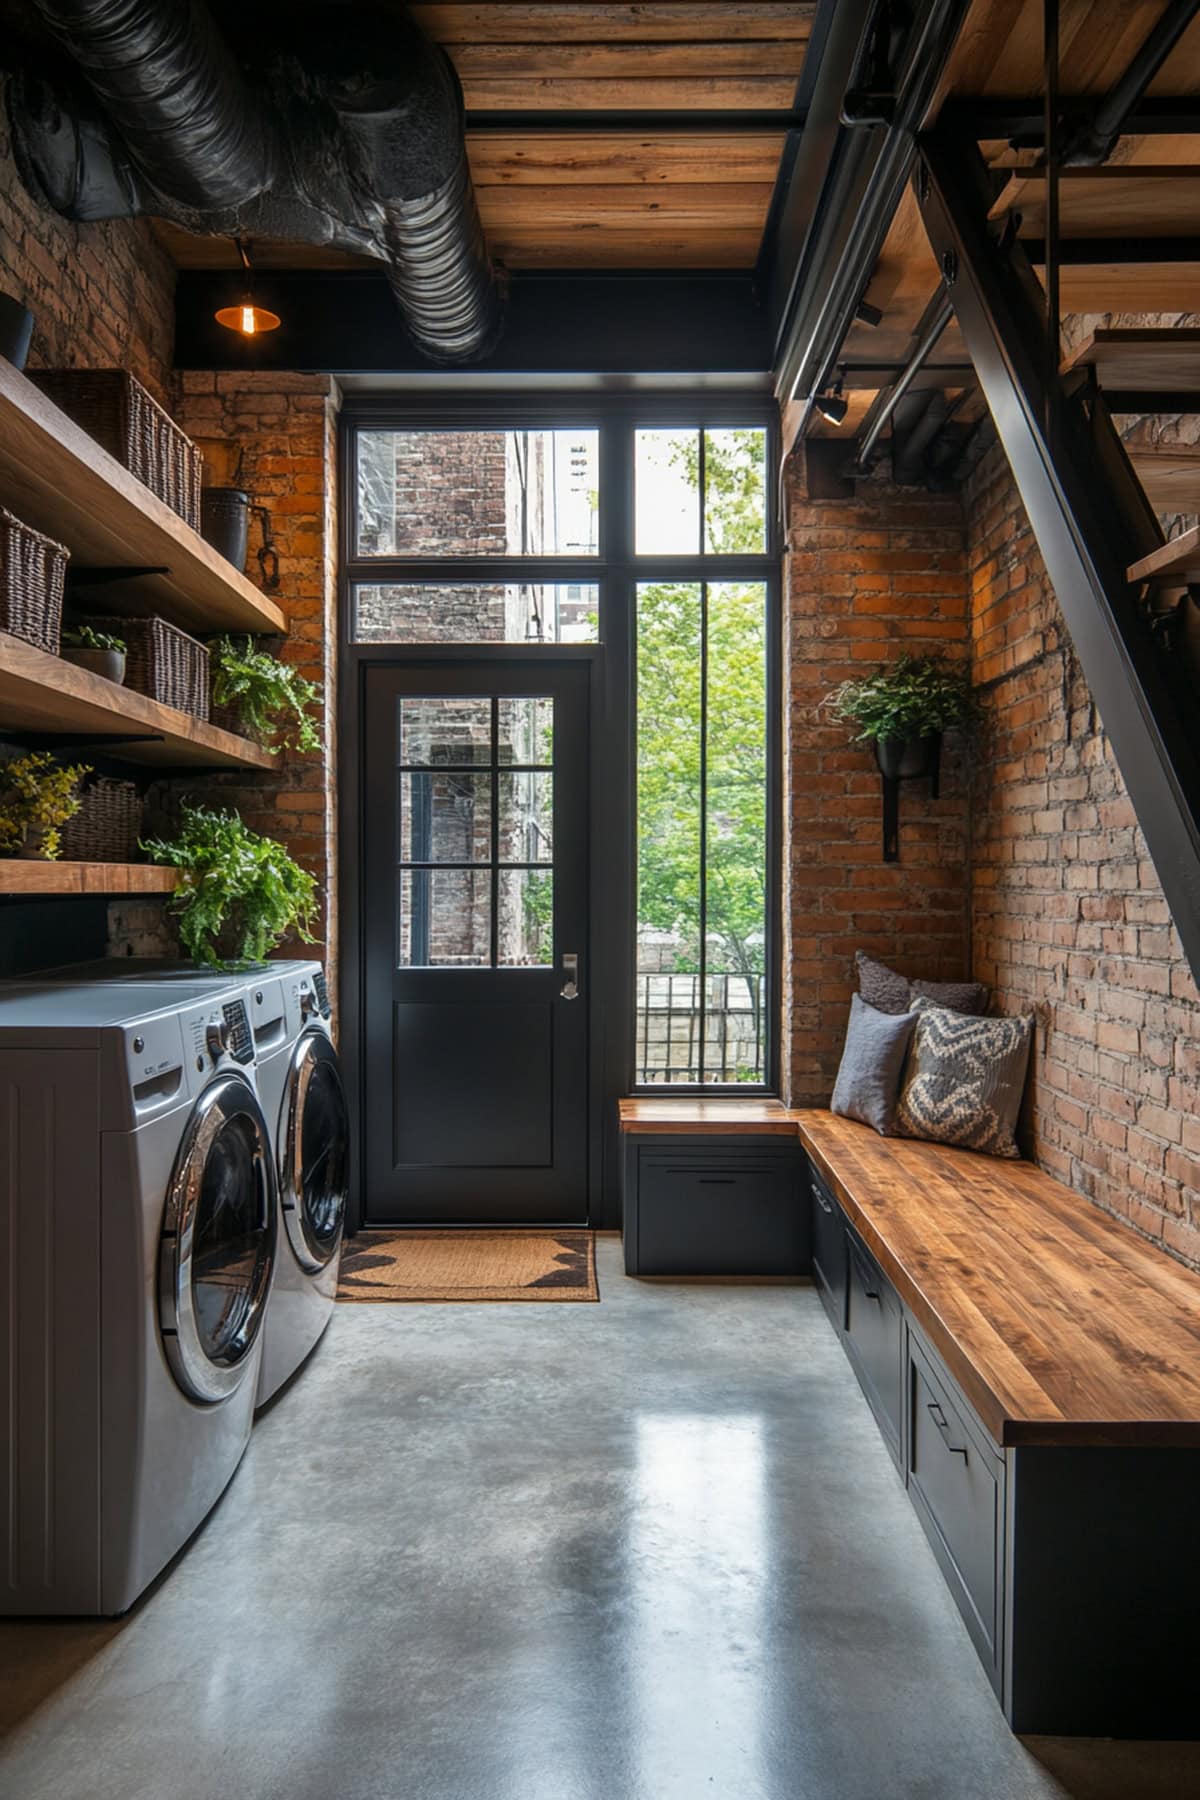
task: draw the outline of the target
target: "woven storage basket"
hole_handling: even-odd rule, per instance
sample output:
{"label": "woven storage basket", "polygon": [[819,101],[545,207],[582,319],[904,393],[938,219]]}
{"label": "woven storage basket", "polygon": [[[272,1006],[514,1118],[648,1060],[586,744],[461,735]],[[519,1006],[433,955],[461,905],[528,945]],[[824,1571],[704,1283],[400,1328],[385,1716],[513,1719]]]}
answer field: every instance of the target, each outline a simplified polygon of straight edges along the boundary
{"label": "woven storage basket", "polygon": [[80,809],[61,829],[61,857],[73,861],[130,862],[140,859],[139,843],[144,803],[134,783],[100,776],[82,791]]}
{"label": "woven storage basket", "polygon": [[55,655],[59,652],[63,593],[68,551],[53,539],[31,529],[9,512],[0,507],[0,630]]}
{"label": "woven storage basket", "polygon": [[162,501],[197,531],[200,523],[201,453],[139,382],[122,369],[37,371],[31,378],[45,394]]}
{"label": "woven storage basket", "polygon": [[125,640],[127,650],[125,686],[203,721],[209,719],[209,653],[205,645],[162,618],[155,617],[99,618],[89,620],[97,629]]}

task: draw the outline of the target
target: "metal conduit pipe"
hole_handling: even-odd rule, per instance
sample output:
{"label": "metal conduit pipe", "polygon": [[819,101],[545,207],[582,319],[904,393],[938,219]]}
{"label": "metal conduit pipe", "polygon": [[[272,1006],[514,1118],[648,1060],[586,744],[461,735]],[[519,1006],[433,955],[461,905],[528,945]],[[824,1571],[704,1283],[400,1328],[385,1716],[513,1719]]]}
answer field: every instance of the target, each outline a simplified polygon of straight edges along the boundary
{"label": "metal conduit pipe", "polygon": [[1126,120],[1182,35],[1200,11],[1200,0],[1172,0],[1156,22],[1121,79],[1101,102],[1091,117],[1080,121],[1070,130],[1061,158],[1062,166],[1099,166],[1107,161],[1116,145]]}
{"label": "metal conduit pipe", "polygon": [[271,187],[276,165],[274,133],[266,110],[252,93],[207,9],[196,0],[35,0],[42,19],[84,75],[109,122],[114,126],[140,172],[165,194],[190,207],[212,208],[243,203]]}
{"label": "metal conduit pipe", "polygon": [[882,432],[922,366],[927,359],[953,315],[953,306],[948,293],[942,288],[940,299],[905,368],[895,382],[887,399],[880,408],[861,444],[851,470],[852,475],[861,476],[867,475],[871,456]]}

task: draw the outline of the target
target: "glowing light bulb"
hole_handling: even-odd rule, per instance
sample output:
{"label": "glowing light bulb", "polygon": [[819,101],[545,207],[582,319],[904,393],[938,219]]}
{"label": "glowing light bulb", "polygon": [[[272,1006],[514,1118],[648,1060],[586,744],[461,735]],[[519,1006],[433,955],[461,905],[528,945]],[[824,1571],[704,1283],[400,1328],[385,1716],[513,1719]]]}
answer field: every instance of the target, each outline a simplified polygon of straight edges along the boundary
{"label": "glowing light bulb", "polygon": [[249,304],[243,304],[241,311],[241,331],[247,335],[253,335],[256,330],[255,308]]}

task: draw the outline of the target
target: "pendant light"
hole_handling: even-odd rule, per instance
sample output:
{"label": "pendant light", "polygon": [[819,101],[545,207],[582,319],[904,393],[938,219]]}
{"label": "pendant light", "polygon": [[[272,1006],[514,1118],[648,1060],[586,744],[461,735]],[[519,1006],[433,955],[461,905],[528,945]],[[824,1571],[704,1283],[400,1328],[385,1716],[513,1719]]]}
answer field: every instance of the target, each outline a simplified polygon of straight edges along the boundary
{"label": "pendant light", "polygon": [[248,338],[280,327],[281,319],[278,314],[257,304],[253,298],[251,282],[251,265],[247,245],[238,237],[234,240],[245,276],[245,286],[241,301],[233,305],[221,308],[214,315],[217,323]]}

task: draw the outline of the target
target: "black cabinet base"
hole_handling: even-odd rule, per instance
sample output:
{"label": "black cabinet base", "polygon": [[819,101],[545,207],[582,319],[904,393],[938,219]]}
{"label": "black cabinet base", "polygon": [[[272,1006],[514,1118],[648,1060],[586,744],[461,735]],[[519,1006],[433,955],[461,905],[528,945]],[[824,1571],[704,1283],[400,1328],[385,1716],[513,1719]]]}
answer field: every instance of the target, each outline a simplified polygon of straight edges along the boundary
{"label": "black cabinet base", "polygon": [[804,1162],[796,1145],[771,1137],[666,1134],[659,1136],[626,1134],[623,1161],[623,1236],[626,1274],[638,1276],[749,1277],[797,1277],[811,1272],[810,1219],[799,1179]]}

